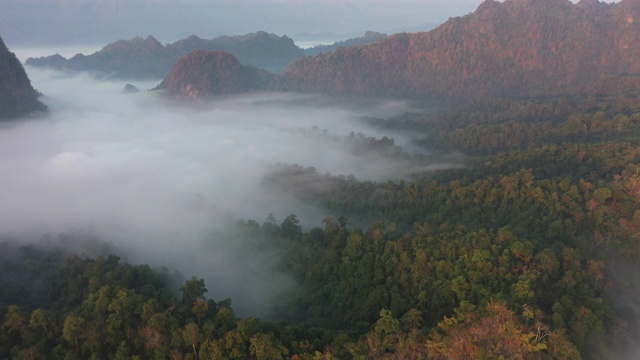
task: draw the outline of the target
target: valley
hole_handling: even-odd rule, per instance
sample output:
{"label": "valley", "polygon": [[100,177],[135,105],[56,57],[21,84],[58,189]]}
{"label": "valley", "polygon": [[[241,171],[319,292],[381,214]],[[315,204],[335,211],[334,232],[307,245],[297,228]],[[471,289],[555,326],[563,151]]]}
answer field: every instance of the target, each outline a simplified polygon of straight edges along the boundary
{"label": "valley", "polygon": [[[640,61],[637,1],[489,0],[471,13],[452,18],[428,32],[385,34],[372,32],[328,47],[300,49],[289,36],[261,32],[205,39],[194,35],[165,46],[152,36],[116,41],[85,55],[28,58],[26,50],[15,49],[25,68],[9,49],[0,54],[0,175],[0,358],[82,359],[86,358],[277,359],[636,359],[640,332],[640,263]],[[32,104],[16,112],[15,104]]]}

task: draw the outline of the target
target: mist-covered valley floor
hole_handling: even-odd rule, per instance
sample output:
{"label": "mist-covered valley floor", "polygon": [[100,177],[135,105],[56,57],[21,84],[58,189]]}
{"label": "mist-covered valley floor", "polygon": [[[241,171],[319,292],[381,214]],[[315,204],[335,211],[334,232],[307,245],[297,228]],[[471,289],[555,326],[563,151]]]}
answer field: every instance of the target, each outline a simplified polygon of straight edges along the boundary
{"label": "mist-covered valley floor", "polygon": [[[42,99],[50,108],[50,115],[3,125],[0,131],[0,226],[3,238],[32,241],[43,237],[55,242],[60,234],[73,234],[72,238],[98,238],[127,261],[175,269],[186,275],[202,277],[212,289],[223,289],[226,293],[209,294],[215,298],[231,297],[239,314],[266,316],[272,301],[293,285],[287,274],[274,271],[277,253],[248,249],[230,236],[228,227],[240,219],[254,219],[260,223],[271,213],[278,222],[294,213],[305,227],[319,226],[327,210],[296,201],[293,195],[264,186],[264,177],[285,163],[315,168],[318,173],[355,177],[361,180],[384,181],[411,176],[412,172],[435,166],[425,162],[425,151],[414,146],[409,135],[384,133],[362,121],[363,116],[388,117],[413,109],[408,102],[387,100],[362,100],[352,103],[316,96],[279,93],[259,93],[220,98],[208,103],[181,104],[170,101],[159,92],[123,93],[124,82],[101,81],[84,74],[69,74],[27,68],[32,84],[45,95]],[[361,151],[362,140],[383,139],[386,135],[394,140],[393,151]],[[94,255],[100,252],[95,243],[66,243],[68,236],[56,244]],[[135,83],[141,90],[155,87],[156,82]]]}
{"label": "mist-covered valley floor", "polygon": [[[99,350],[101,335],[112,334],[109,346],[115,349],[128,339],[156,335],[147,326],[156,326],[160,339],[173,338],[158,350],[190,352],[196,346],[185,337],[189,329],[207,332],[201,350],[227,359],[237,346],[226,344],[227,335],[245,332],[256,316],[270,321],[245,333],[242,354],[249,354],[260,333],[279,345],[280,354],[311,354],[321,350],[343,357],[380,358],[380,349],[373,340],[393,339],[389,351],[404,359],[416,350],[443,359],[462,335],[481,333],[501,344],[519,340],[518,351],[558,358],[637,358],[638,311],[637,272],[640,102],[637,94],[622,98],[497,101],[428,114],[406,102],[375,99],[352,100],[284,93],[253,93],[197,103],[179,103],[158,92],[123,93],[124,83],[100,81],[87,76],[29,70],[29,75],[51,110],[49,114],[2,125],[0,129],[0,258],[6,277],[0,278],[9,320],[21,310],[35,318],[42,312],[29,306],[55,308],[56,318],[21,333],[20,323],[4,321],[0,333],[0,353],[28,351],[36,335],[56,326],[41,349],[58,348],[82,355],[100,351],[110,355],[121,350]],[[112,331],[111,322],[119,319],[120,300],[134,299],[129,332]],[[96,330],[79,346],[63,329],[76,320]],[[177,293],[192,275],[206,283],[208,293]],[[155,285],[150,269],[127,264],[150,264],[163,277],[162,288],[176,293],[168,296],[150,291]],[[38,247],[15,247],[16,242],[66,248],[84,256],[67,258],[66,252],[39,252]],[[513,326],[508,334],[485,333],[487,321]],[[462,151],[468,158],[432,154],[415,144],[424,144],[444,155]],[[486,341],[465,339],[482,352]],[[391,335],[384,335],[383,323],[397,327]],[[459,167],[463,167],[422,176],[433,169]],[[148,354],[149,345],[141,343],[137,354]],[[134,83],[143,90],[156,86],[152,83]],[[291,340],[293,329],[308,331]],[[450,316],[455,327],[441,327]],[[15,298],[27,305],[14,308]]]}

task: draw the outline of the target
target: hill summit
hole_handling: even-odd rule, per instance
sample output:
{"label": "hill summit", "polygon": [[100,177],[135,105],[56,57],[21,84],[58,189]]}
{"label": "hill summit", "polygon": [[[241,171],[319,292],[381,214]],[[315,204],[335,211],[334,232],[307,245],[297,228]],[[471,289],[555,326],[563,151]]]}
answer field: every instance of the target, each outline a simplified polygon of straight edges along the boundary
{"label": "hill summit", "polygon": [[273,76],[266,71],[249,66],[243,65],[230,53],[221,51],[194,50],[180,58],[172,68],[169,74],[157,88],[166,90],[170,95],[183,98],[198,99],[219,95],[226,95],[240,93],[255,89],[264,89]]}

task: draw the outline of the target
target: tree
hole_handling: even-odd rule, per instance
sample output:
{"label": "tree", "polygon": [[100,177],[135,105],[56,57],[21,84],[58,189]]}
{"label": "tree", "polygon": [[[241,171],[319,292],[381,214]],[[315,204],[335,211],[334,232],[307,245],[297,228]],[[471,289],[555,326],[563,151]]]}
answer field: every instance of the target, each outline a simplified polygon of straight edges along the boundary
{"label": "tree", "polygon": [[197,299],[204,299],[204,294],[209,290],[205,287],[205,283],[204,279],[199,279],[194,276],[191,279],[186,281],[180,288],[183,294],[183,302],[190,304],[194,303]]}
{"label": "tree", "polygon": [[186,345],[191,347],[197,360],[198,356],[197,347],[199,343],[200,343],[202,339],[202,335],[199,328],[197,324],[193,323],[187,323],[182,331],[183,340]]}
{"label": "tree", "polygon": [[436,334],[427,343],[431,357],[437,359],[484,359],[493,358],[516,359],[524,359],[547,348],[545,344],[535,340],[536,335],[521,325],[515,315],[503,302],[489,302],[481,312],[477,312],[470,309],[466,311],[460,311],[454,318],[447,318],[437,326],[445,332],[444,336]]}
{"label": "tree", "polygon": [[11,331],[18,332],[22,337],[27,327],[27,321],[24,315],[20,309],[18,305],[9,305],[7,312],[4,318],[3,326]]}
{"label": "tree", "polygon": [[198,324],[201,325],[202,321],[209,312],[209,303],[203,299],[199,299],[194,302],[194,304],[192,308],[192,312],[196,317],[198,320]]}
{"label": "tree", "polygon": [[34,329],[41,327],[43,330],[44,328],[45,333],[48,332],[48,328],[49,318],[48,314],[42,309],[37,309],[32,312],[29,322],[29,326]]}
{"label": "tree", "polygon": [[290,240],[298,239],[302,233],[301,227],[297,218],[296,215],[290,215],[284,219],[280,226],[280,231],[283,238]]}
{"label": "tree", "polygon": [[80,316],[73,314],[69,314],[65,319],[63,329],[63,338],[67,341],[75,344],[76,351],[79,352],[79,346],[78,339],[84,331],[84,327],[86,320]]}
{"label": "tree", "polygon": [[380,317],[375,324],[373,332],[378,339],[380,339],[380,349],[382,352],[393,351],[395,348],[395,344],[397,341],[397,335],[400,331],[400,321],[394,318],[391,311],[383,308],[380,312]]}
{"label": "tree", "polygon": [[288,353],[287,348],[274,338],[273,334],[259,333],[250,338],[250,350],[252,358],[259,360],[274,360],[283,359]]}

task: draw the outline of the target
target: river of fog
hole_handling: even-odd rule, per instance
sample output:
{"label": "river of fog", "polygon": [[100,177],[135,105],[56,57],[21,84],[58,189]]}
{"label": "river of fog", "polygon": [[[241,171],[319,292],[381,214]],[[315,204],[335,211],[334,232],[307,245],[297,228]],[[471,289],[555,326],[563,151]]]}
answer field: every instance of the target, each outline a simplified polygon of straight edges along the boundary
{"label": "river of fog", "polygon": [[[51,115],[2,125],[0,129],[0,222],[3,237],[38,238],[47,232],[53,240],[61,233],[87,233],[114,244],[125,260],[179,269],[183,274],[204,277],[214,299],[232,297],[240,314],[264,314],[271,300],[292,284],[287,275],[270,273],[275,254],[254,254],[222,236],[215,235],[228,220],[253,219],[261,223],[270,212],[280,223],[288,214],[297,214],[305,226],[318,226],[325,214],[322,209],[300,204],[285,194],[265,189],[260,182],[273,165],[280,163],[316,167],[320,174],[353,175],[360,179],[384,181],[405,171],[402,163],[352,154],[326,137],[309,135],[306,130],[316,127],[332,135],[344,136],[352,132],[378,137],[386,135],[362,122],[361,115],[389,116],[408,110],[408,104],[397,101],[371,101],[356,105],[341,105],[335,100],[307,95],[279,94],[249,94],[225,98],[202,104],[180,105],[167,100],[158,92],[123,93],[124,82],[102,82],[86,76],[26,68],[34,86],[45,95],[42,99],[50,108]],[[153,87],[156,83],[135,83],[141,90]],[[397,144],[409,144],[411,139],[395,136]]]}

